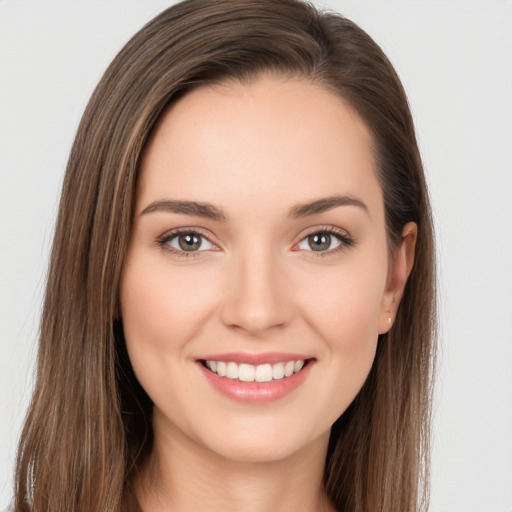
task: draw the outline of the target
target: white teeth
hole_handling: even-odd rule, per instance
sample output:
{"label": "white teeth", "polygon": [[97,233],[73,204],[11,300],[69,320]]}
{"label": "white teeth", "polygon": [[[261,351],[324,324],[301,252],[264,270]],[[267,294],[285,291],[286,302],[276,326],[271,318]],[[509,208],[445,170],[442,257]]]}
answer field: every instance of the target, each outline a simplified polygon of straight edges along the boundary
{"label": "white teeth", "polygon": [[[227,366],[225,362],[217,362],[217,373],[218,375],[223,377],[227,375],[226,374]],[[213,369],[212,370],[213,372]]]}
{"label": "white teeth", "polygon": [[295,364],[294,361],[290,361],[286,363],[284,369],[284,373],[285,377],[288,377],[292,375],[294,371]]}
{"label": "white teeth", "polygon": [[240,364],[239,367],[239,380],[246,382],[251,382],[255,380],[255,370],[254,366],[247,364]]}
{"label": "white teeth", "polygon": [[300,371],[304,366],[305,362],[304,360],[281,362],[273,364],[264,364],[256,366],[244,363],[239,365],[234,362],[213,361],[207,360],[206,365],[212,372],[216,373],[220,376],[235,380],[239,380],[245,382],[268,382],[288,377]]}
{"label": "white teeth", "polygon": [[284,364],[282,363],[278,363],[273,365],[273,379],[282,379],[284,376]]}
{"label": "white teeth", "polygon": [[272,381],[273,377],[272,366],[269,364],[265,364],[257,366],[255,374],[255,380],[258,382],[268,382]]}
{"label": "white teeth", "polygon": [[230,378],[231,379],[238,379],[239,374],[238,370],[238,366],[236,363],[232,362],[228,362],[227,364],[227,368],[226,377]]}

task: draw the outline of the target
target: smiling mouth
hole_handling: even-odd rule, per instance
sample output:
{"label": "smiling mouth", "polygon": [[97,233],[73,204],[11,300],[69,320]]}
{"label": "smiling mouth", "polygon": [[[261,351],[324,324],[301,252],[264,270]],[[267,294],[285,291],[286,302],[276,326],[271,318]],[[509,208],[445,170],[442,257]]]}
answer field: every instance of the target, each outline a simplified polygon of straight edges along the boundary
{"label": "smiling mouth", "polygon": [[245,363],[240,364],[230,361],[219,361],[207,360],[201,361],[204,367],[221,377],[242,382],[253,382],[264,383],[287,378],[301,371],[311,360],[307,359],[305,360],[293,360],[271,364],[267,364],[253,365]]}

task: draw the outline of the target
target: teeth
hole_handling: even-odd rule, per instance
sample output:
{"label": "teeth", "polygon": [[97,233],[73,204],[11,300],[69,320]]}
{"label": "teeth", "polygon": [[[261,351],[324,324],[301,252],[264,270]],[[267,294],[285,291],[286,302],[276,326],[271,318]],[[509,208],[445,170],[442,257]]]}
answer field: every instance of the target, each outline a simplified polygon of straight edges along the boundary
{"label": "teeth", "polygon": [[255,367],[251,365],[247,364],[240,364],[239,367],[238,371],[239,375],[238,376],[239,380],[246,382],[253,382],[255,379]]}
{"label": "teeth", "polygon": [[[225,362],[217,362],[217,373],[218,375],[223,377],[226,376],[226,372],[227,366]],[[213,368],[212,371],[214,371]]]}
{"label": "teeth", "polygon": [[272,365],[268,364],[264,364],[256,367],[255,376],[255,381],[258,382],[268,382],[272,381],[273,378]]}
{"label": "teeth", "polygon": [[273,379],[282,379],[284,376],[284,364],[282,363],[278,363],[273,365]]}
{"label": "teeth", "polygon": [[298,372],[304,367],[305,361],[301,360],[276,363],[277,364],[264,364],[256,366],[244,363],[239,365],[234,362],[213,361],[207,360],[206,365],[212,372],[216,373],[220,376],[235,380],[239,380],[245,382],[269,382],[273,380],[278,380],[292,375]]}
{"label": "teeth", "polygon": [[232,362],[228,362],[227,364],[227,368],[226,377],[232,379],[238,379],[239,375],[238,366],[236,363]]}
{"label": "teeth", "polygon": [[295,364],[294,361],[290,361],[286,363],[284,369],[284,373],[285,377],[288,377],[292,375],[294,371]]}

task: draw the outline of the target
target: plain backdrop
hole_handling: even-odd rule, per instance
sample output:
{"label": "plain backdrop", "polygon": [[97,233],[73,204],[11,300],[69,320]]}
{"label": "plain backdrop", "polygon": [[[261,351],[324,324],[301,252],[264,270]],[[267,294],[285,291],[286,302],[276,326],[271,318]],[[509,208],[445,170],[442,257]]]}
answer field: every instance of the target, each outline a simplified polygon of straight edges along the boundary
{"label": "plain backdrop", "polygon": [[[328,0],[316,3],[337,10],[357,22],[384,48],[404,82],[413,112],[433,202],[439,255],[441,342],[435,409],[431,512],[512,512],[512,2],[507,0],[453,1]],[[163,0],[45,0],[0,0],[0,510],[10,501],[15,448],[31,391],[39,316],[58,197],[67,156],[80,116],[94,87],[110,60],[137,29],[172,2]]]}

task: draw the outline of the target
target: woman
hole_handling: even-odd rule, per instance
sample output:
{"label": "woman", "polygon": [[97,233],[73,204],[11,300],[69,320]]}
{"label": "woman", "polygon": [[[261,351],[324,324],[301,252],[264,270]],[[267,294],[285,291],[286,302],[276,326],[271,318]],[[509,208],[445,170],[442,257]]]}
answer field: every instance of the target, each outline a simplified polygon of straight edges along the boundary
{"label": "woman", "polygon": [[36,387],[19,450],[15,509],[60,511],[121,510],[418,510],[427,505],[430,392],[433,357],[434,304],[433,245],[429,203],[411,117],[400,81],[380,49],[361,29],[338,15],[321,13],[301,1],[217,1],[189,0],[164,11],[132,38],[109,67],[86,109],[67,165],[43,312]]}

